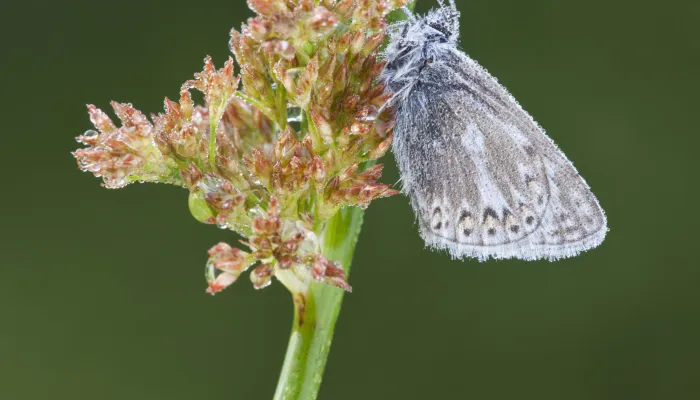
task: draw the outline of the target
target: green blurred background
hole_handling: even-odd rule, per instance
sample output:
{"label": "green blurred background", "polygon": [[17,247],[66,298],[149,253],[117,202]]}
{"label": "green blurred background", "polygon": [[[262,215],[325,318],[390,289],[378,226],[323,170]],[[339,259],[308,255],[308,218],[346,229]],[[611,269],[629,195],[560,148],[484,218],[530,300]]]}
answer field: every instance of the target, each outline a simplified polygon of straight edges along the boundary
{"label": "green blurred background", "polygon": [[[698,261],[698,94],[700,87],[700,3],[693,1],[652,1],[462,0],[462,47],[497,76],[548,131],[589,182],[609,216],[610,232],[602,247],[561,262],[461,262],[423,248],[407,200],[400,196],[375,202],[368,210],[350,278],[355,291],[345,298],[320,399],[700,399],[700,265]],[[163,185],[134,185],[116,192],[101,188],[97,179],[78,170],[69,152],[79,146],[73,138],[91,127],[84,105],[90,102],[107,109],[109,100],[129,101],[148,113],[161,111],[163,96],[176,97],[181,83],[201,69],[204,56],[211,55],[219,66],[228,55],[228,32],[251,15],[242,0],[229,1],[23,1],[0,5],[2,53],[2,211],[0,256],[0,399],[271,399],[282,362],[292,318],[291,298],[279,282],[257,293],[246,278],[216,297],[205,296],[203,272],[207,248],[221,240],[234,242],[234,235],[196,222],[188,213],[185,190]],[[392,158],[387,156],[384,182],[397,182],[398,175]],[[420,2],[416,10],[423,12],[435,2]]]}

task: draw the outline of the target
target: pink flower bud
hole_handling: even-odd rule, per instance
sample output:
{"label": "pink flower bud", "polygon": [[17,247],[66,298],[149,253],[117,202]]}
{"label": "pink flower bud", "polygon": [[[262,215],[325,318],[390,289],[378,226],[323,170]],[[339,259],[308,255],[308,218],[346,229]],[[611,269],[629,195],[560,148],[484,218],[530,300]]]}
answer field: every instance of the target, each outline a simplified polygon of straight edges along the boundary
{"label": "pink flower bud", "polygon": [[208,283],[208,287],[205,292],[213,295],[223,290],[232,284],[238,279],[238,275],[233,274],[229,273],[220,273],[214,281]]}

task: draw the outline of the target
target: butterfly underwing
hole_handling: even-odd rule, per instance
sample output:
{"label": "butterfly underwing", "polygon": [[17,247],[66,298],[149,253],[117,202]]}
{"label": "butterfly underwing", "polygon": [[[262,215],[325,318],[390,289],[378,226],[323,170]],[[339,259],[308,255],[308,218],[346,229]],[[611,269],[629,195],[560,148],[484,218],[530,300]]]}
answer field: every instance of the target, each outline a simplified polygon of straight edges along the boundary
{"label": "butterfly underwing", "polygon": [[563,153],[502,85],[481,66],[458,48],[459,12],[451,0],[420,18],[407,11],[408,19],[389,26],[389,43],[384,52],[386,65],[380,77],[392,99],[395,115],[393,150],[400,170],[404,193],[408,195],[418,221],[420,234],[428,246],[446,250],[455,258],[473,257],[483,261],[489,258],[547,259],[552,260],[576,255],[601,243],[607,232],[606,217],[591,189]]}

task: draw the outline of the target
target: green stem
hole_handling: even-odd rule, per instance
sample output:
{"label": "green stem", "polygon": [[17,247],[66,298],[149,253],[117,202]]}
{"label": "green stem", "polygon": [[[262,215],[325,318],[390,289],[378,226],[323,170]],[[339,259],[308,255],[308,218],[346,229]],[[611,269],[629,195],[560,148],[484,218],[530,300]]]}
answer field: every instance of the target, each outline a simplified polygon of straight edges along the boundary
{"label": "green stem", "polygon": [[[276,123],[279,123],[277,116],[267,107],[261,101],[254,99],[256,98],[251,97],[240,91],[236,91],[235,96],[252,105],[255,107],[267,117],[272,121]],[[280,130],[284,130],[286,127],[286,122],[280,126]]]}
{"label": "green stem", "polygon": [[214,120],[210,120],[210,135],[209,140],[208,159],[210,168],[214,171],[216,170],[216,129],[219,121]]}
{"label": "green stem", "polygon": [[[275,395],[273,400],[313,400],[317,397],[328,355],[336,322],[340,311],[344,291],[326,284],[312,283],[307,293],[294,295],[294,322],[285,359]],[[344,207],[329,220],[321,236],[324,254],[328,259],[341,262],[346,272],[349,273],[350,266],[362,223],[363,211],[356,207]]]}

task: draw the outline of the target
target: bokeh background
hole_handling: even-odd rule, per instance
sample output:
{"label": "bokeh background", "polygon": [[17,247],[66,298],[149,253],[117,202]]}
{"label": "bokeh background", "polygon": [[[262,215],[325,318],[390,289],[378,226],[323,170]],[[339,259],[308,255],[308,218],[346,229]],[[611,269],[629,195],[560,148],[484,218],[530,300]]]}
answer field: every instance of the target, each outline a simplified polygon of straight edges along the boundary
{"label": "bokeh background", "polygon": [[[609,216],[610,234],[602,246],[573,259],[557,262],[453,261],[445,254],[424,250],[406,198],[399,196],[375,202],[368,210],[350,278],[355,291],[345,298],[320,398],[337,399],[700,399],[700,263],[698,259],[698,94],[700,87],[700,3],[691,0],[647,1],[472,0],[459,2],[462,18],[462,47],[500,79],[548,131],[589,182]],[[0,299],[0,400],[67,399],[271,399],[281,365],[293,316],[290,296],[279,283],[257,293],[246,278],[216,297],[205,296],[203,271],[207,249],[219,241],[236,241],[233,234],[196,222],[188,213],[185,190],[163,185],[135,185],[114,192],[101,188],[97,179],[78,170],[69,152],[79,146],[73,138],[91,127],[84,106],[88,102],[108,109],[108,100],[130,101],[146,112],[161,111],[163,96],[177,97],[180,84],[201,68],[207,54],[220,66],[228,55],[228,31],[251,15],[243,0],[173,1],[68,1],[5,2],[0,6],[1,76]],[[388,157],[384,182],[399,180],[393,159]],[[418,1],[419,12],[435,5],[432,1]]]}

